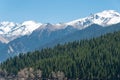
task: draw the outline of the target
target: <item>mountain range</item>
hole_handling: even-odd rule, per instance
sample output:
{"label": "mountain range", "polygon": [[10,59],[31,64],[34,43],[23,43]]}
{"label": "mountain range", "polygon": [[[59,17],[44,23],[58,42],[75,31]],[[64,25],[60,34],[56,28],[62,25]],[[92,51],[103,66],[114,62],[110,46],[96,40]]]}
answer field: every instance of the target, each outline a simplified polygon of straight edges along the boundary
{"label": "mountain range", "polygon": [[6,22],[7,21],[1,22],[0,23],[0,61],[3,61],[10,57],[17,55],[20,53],[25,53],[29,51],[39,50],[43,48],[52,47],[56,45],[57,44],[64,44],[64,43],[73,41],[78,40],[88,39],[102,35],[109,32],[112,32],[120,30],[120,13],[117,12],[113,10],[105,10],[105,11],[94,14],[91,14],[87,17],[72,21],[71,22],[54,24],[48,23],[44,24],[33,21],[26,21],[22,23]]}

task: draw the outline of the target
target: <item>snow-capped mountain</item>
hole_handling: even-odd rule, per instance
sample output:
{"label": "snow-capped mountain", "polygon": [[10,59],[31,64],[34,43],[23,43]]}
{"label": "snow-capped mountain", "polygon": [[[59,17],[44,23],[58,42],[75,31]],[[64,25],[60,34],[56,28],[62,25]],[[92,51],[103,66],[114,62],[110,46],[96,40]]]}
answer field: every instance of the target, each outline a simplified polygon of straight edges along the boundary
{"label": "snow-capped mountain", "polygon": [[26,21],[20,24],[19,23],[7,22],[0,22],[0,36],[4,37],[2,39],[3,44],[4,43],[7,43],[17,38],[25,35],[29,35],[35,30],[39,28],[40,29],[46,29],[50,31],[56,31],[54,30],[64,29],[68,26],[70,25],[71,26],[80,30],[85,28],[93,24],[97,24],[103,26],[103,27],[108,26],[114,24],[116,24],[120,22],[120,13],[117,12],[113,10],[106,10],[104,11],[99,13],[93,14],[90,15],[90,16],[80,19],[72,21],[67,23],[55,24],[49,24],[51,23],[44,24],[38,23],[34,21]]}
{"label": "snow-capped mountain", "polygon": [[106,10],[104,11],[99,13],[93,14],[90,15],[90,16],[80,19],[76,20],[66,23],[67,25],[71,25],[75,27],[75,28],[82,29],[83,29],[91,25],[92,24],[96,24],[100,25],[104,27],[104,26],[108,26],[114,24],[116,24],[120,22],[120,13],[117,12],[113,10]]}
{"label": "snow-capped mountain", "polygon": [[[0,56],[0,60],[2,61],[9,57],[10,56],[17,55],[20,53],[25,53],[29,51],[33,51],[37,49],[41,49],[47,47],[52,47],[59,43],[65,44],[63,43],[77,40],[87,39],[100,36],[109,32],[112,32],[120,30],[120,13],[117,12],[113,10],[105,10],[105,11],[94,14],[92,14],[87,17],[72,21],[71,22],[54,24],[49,23],[45,24],[38,23],[34,21],[26,21],[22,23],[5,22],[1,22],[0,25],[0,47],[2,47],[0,50],[0,55],[2,55],[5,57]],[[7,44],[4,44],[5,43]],[[3,53],[5,54],[2,54]]]}
{"label": "snow-capped mountain", "polygon": [[6,22],[8,21],[4,22],[6,21],[0,23],[0,36],[2,36],[2,39],[1,37],[2,41],[0,40],[1,42],[5,43],[9,43],[8,42],[13,40],[21,36],[28,35],[32,33],[32,31],[33,31],[42,25],[41,23],[37,23],[33,21],[26,21],[21,24],[10,22]]}

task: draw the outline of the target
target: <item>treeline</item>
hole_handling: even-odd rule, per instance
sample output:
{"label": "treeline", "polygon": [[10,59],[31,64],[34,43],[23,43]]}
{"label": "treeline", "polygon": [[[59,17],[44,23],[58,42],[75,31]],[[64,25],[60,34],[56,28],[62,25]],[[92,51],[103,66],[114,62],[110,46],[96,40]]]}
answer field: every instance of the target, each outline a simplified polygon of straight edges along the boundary
{"label": "treeline", "polygon": [[[1,64],[0,66],[2,70],[6,71],[6,73],[17,75],[21,74],[21,70],[23,75],[26,68],[31,68],[33,71],[33,73],[37,73],[35,72],[38,71],[40,72],[40,77],[45,78],[57,78],[61,77],[65,79],[107,79],[111,79],[111,80],[115,79],[120,79],[120,37],[120,32],[116,32],[114,33],[110,33],[106,35],[102,36],[98,38],[94,38],[89,40],[76,41],[72,42],[62,45],[59,44],[53,48],[49,48],[43,49],[40,51],[29,52],[26,54],[21,54],[18,56],[13,57],[15,58],[11,58],[2,63]],[[35,76],[38,74],[32,74]]]}

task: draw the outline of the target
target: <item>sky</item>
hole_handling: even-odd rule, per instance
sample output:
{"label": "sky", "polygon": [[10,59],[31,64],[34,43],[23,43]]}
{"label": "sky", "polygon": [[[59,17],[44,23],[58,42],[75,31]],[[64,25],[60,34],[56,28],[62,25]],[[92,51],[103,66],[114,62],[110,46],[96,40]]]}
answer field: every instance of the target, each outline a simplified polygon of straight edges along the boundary
{"label": "sky", "polygon": [[88,16],[92,13],[92,14],[106,10],[115,10],[119,12],[120,12],[120,0],[0,0],[0,21],[10,21],[14,22],[21,23],[25,21],[31,20],[42,23],[63,23],[67,22],[81,18]]}

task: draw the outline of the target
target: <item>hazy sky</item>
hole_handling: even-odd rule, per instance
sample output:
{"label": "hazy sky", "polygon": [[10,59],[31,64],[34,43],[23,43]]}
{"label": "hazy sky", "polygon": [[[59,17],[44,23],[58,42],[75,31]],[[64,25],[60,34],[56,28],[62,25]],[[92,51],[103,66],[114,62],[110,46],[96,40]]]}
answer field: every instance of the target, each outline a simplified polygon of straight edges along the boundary
{"label": "hazy sky", "polygon": [[53,23],[66,22],[88,16],[89,15],[92,13],[100,12],[104,10],[115,10],[119,12],[120,12],[120,0],[0,0],[0,21],[7,21],[20,22],[18,23],[28,20],[32,20],[43,23]]}

